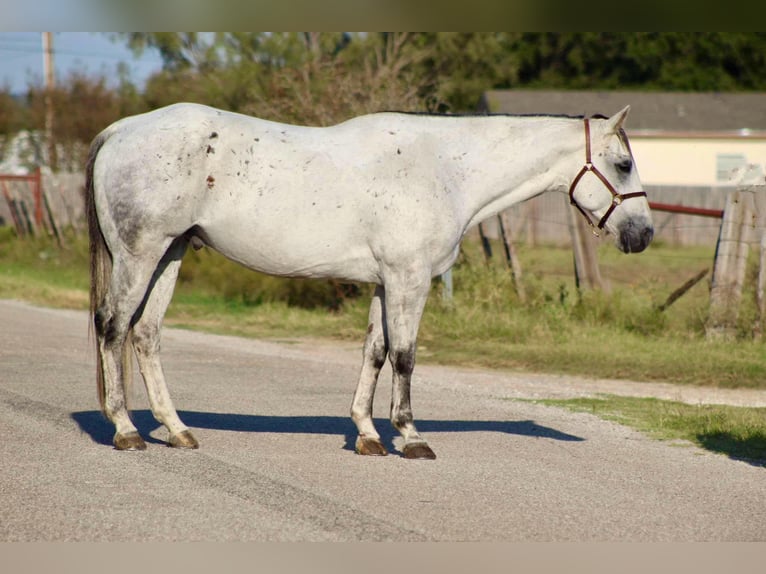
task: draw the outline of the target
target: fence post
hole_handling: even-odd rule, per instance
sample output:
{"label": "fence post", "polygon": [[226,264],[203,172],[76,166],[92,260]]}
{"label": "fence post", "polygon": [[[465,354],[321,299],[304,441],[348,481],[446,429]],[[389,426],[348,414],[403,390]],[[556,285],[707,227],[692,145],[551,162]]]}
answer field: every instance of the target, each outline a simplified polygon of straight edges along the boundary
{"label": "fence post", "polygon": [[732,338],[735,332],[745,275],[749,247],[745,240],[746,226],[753,223],[752,194],[737,190],[731,192],[727,197],[717,244],[711,287],[709,315],[706,327],[707,340]]}
{"label": "fence post", "polygon": [[574,259],[575,281],[578,291],[584,288],[589,289],[608,290],[601,276],[597,258],[596,247],[592,232],[585,219],[581,217],[570,204],[567,197],[567,209]]}
{"label": "fence post", "polygon": [[441,273],[440,278],[443,284],[442,297],[443,300],[448,302],[452,301],[453,297],[453,288],[452,267],[442,274]]}
{"label": "fence post", "polygon": [[38,166],[35,171],[30,177],[30,181],[34,203],[34,217],[36,226],[40,226],[44,225],[43,218],[42,180],[42,175],[40,167]]}
{"label": "fence post", "polygon": [[485,257],[485,262],[489,264],[489,261],[492,257],[492,250],[490,242],[488,237],[485,232],[483,222],[478,223],[478,230],[480,237],[481,243]]}
{"label": "fence post", "polygon": [[2,189],[3,195],[5,199],[18,237],[24,237],[26,229],[22,222],[21,216],[15,200],[12,196],[7,186],[5,181],[0,179],[0,186]]}
{"label": "fence post", "polygon": [[526,303],[526,294],[521,279],[522,272],[520,263],[512,240],[510,224],[506,213],[502,212],[498,214],[498,223],[505,251],[507,265],[511,271],[514,286],[517,295],[521,303]]}
{"label": "fence post", "polygon": [[756,289],[757,318],[754,328],[754,338],[759,340],[762,339],[764,322],[766,319],[766,299],[764,295],[764,291],[766,287],[766,231],[763,231],[761,235],[760,247],[759,270]]}

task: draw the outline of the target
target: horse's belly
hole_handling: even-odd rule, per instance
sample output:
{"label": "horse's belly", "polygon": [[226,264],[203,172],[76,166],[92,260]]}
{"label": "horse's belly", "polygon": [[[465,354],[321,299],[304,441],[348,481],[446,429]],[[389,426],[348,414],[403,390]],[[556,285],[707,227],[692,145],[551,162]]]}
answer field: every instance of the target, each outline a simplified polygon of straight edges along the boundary
{"label": "horse's belly", "polygon": [[211,247],[226,257],[254,270],[277,276],[313,278],[333,278],[364,282],[377,282],[379,278],[379,267],[369,248],[364,242],[354,241],[323,232],[303,232],[288,223],[280,230],[254,223],[246,226],[229,225],[221,227],[213,226],[202,226],[203,240]]}

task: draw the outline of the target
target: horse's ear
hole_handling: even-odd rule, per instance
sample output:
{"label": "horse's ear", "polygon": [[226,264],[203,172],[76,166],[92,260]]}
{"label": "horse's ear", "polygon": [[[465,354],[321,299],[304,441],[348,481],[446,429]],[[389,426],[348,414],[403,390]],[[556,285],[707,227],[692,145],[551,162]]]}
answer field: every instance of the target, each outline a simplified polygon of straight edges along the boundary
{"label": "horse's ear", "polygon": [[607,133],[617,133],[622,126],[624,122],[627,117],[630,110],[630,105],[628,105],[624,108],[618,112],[608,119],[607,129]]}

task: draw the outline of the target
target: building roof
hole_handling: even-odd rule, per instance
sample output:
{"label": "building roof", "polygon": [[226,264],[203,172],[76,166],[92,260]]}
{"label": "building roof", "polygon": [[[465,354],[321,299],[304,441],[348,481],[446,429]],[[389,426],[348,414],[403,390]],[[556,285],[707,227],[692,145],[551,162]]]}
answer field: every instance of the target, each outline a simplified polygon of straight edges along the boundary
{"label": "building roof", "polygon": [[670,92],[549,90],[492,90],[484,93],[479,106],[479,110],[491,113],[526,114],[558,114],[591,116],[595,114],[612,115],[629,104],[632,108],[627,124],[628,131],[649,130],[674,131],[703,131],[766,130],[766,93],[704,93]]}

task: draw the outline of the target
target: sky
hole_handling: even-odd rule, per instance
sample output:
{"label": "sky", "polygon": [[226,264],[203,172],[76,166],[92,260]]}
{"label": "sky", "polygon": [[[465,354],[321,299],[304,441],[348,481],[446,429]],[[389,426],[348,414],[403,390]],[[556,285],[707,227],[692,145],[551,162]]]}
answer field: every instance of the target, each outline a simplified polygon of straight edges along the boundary
{"label": "sky", "polygon": [[[73,32],[53,32],[54,69],[58,80],[64,79],[74,70],[93,75],[105,75],[112,86],[116,84],[118,63],[123,62],[129,66],[131,82],[142,88],[147,78],[153,73],[161,69],[161,58],[156,50],[145,50],[140,58],[136,58],[124,40],[113,41],[111,33]],[[43,85],[43,59],[42,36],[41,32],[0,32],[0,87],[9,87],[13,94],[23,94],[30,83]]]}

